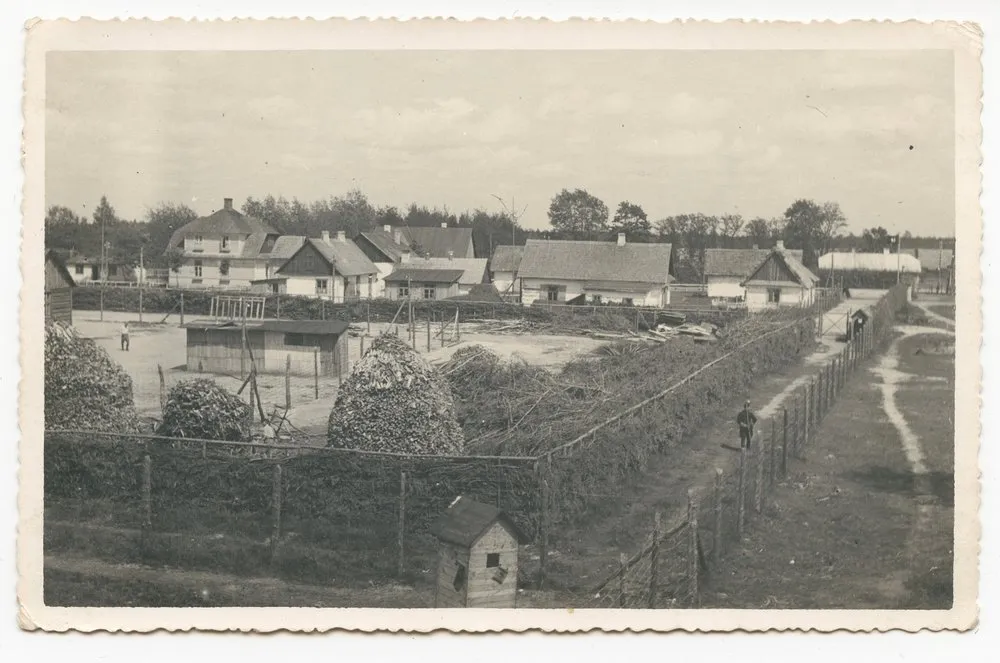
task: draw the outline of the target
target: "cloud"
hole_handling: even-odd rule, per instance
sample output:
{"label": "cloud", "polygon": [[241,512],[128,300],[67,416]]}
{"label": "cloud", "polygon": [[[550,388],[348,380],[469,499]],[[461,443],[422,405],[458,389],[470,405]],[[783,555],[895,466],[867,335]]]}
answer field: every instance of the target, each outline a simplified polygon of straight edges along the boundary
{"label": "cloud", "polygon": [[697,157],[715,153],[723,146],[724,138],[723,133],[718,130],[705,130],[678,129],[668,131],[656,137],[634,139],[625,145],[624,151],[629,154],[641,156]]}

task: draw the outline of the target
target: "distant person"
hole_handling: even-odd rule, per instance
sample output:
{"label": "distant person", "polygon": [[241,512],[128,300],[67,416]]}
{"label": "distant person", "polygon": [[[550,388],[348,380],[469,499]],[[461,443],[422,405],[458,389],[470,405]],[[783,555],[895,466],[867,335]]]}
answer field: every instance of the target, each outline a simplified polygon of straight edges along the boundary
{"label": "distant person", "polygon": [[122,324],[120,331],[121,341],[121,351],[129,351],[130,344],[129,335],[129,324],[127,321]]}
{"label": "distant person", "polygon": [[750,409],[750,402],[748,399],[737,417],[737,423],[739,428],[741,444],[741,448],[749,448],[753,434],[754,428],[757,422],[757,418]]}

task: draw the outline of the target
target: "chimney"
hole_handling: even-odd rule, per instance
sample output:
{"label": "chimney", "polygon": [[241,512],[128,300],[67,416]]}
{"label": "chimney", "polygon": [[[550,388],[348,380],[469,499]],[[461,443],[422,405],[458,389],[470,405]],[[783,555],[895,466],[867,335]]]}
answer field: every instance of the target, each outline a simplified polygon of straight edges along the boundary
{"label": "chimney", "polygon": [[324,230],[323,232],[322,230],[321,237],[323,242],[329,244],[330,242],[330,236],[329,232]]}
{"label": "chimney", "polygon": [[340,242],[346,242],[346,236],[345,231],[341,231],[343,230],[337,232],[337,241]]}
{"label": "chimney", "polygon": [[402,244],[402,235],[401,231],[397,230],[394,234],[394,240],[396,244]]}
{"label": "chimney", "polygon": [[619,246],[624,246],[626,243],[626,237],[625,233],[618,233],[617,244]]}
{"label": "chimney", "polygon": [[231,198],[224,198],[224,209],[228,210],[232,210],[233,208],[233,199]]}
{"label": "chimney", "polygon": [[383,227],[384,232],[387,233],[391,233],[392,231],[391,225],[387,224],[386,223]]}
{"label": "chimney", "polygon": [[449,260],[453,260],[454,252],[451,250],[449,250],[448,253],[448,258]]}
{"label": "chimney", "polygon": [[776,247],[775,248],[779,250],[784,250],[784,244],[783,240],[778,239],[776,243]]}
{"label": "chimney", "polygon": [[408,249],[404,249],[401,253],[400,260],[401,263],[410,263],[410,252]]}

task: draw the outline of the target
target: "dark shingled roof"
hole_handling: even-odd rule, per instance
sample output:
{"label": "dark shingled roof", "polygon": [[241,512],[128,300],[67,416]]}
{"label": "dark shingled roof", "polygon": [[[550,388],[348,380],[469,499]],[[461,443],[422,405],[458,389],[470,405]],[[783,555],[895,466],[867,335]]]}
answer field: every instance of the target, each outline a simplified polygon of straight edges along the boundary
{"label": "dark shingled roof", "polygon": [[447,258],[450,250],[455,258],[468,258],[475,257],[473,253],[473,235],[472,228],[466,227],[451,227],[447,228],[435,227],[422,227],[400,226],[392,228],[400,231],[409,245],[418,244],[431,258]]}
{"label": "dark shingled roof", "polygon": [[[770,254],[772,249],[707,249],[705,255],[704,273],[706,277],[711,276],[725,277],[725,276],[745,278],[758,268]],[[801,262],[802,250],[788,250],[788,252]]]}
{"label": "dark shingled roof", "polygon": [[337,239],[332,239],[328,242],[321,239],[310,238],[306,240],[313,245],[335,268],[338,273],[344,276],[352,276],[374,274],[379,271],[374,264],[353,241],[341,241]]}
{"label": "dark shingled roof", "polygon": [[46,253],[46,260],[50,262],[55,266],[57,270],[67,283],[68,287],[76,287],[77,284],[68,270],[65,264],[58,254],[52,250],[48,250]]}
{"label": "dark shingled roof", "polygon": [[497,521],[504,524],[521,544],[527,543],[528,539],[512,520],[497,508],[459,496],[433,526],[431,532],[442,541],[469,548]]}
{"label": "dark shingled roof", "polygon": [[411,281],[422,283],[443,283],[450,284],[458,282],[465,272],[460,269],[423,269],[408,267],[399,267],[383,279],[387,283],[393,283]]}
{"label": "dark shingled roof", "polygon": [[401,242],[397,243],[395,240],[395,232],[387,232],[381,228],[361,232],[360,236],[366,240],[376,249],[384,255],[390,262],[394,262],[398,261],[403,253],[408,247],[408,243],[401,233]]}
{"label": "dark shingled roof", "polygon": [[[269,321],[248,321],[246,327],[248,331],[270,331],[288,333],[297,333],[323,335],[341,335],[349,328],[349,323],[342,320],[271,320]],[[240,331],[243,325],[238,321],[226,320],[222,321],[212,320],[196,320],[189,323],[184,324],[182,328],[193,329],[211,329]]]}
{"label": "dark shingled roof", "polygon": [[524,254],[525,246],[501,245],[495,248],[490,264],[490,270],[493,272],[517,272]]}
{"label": "dark shingled roof", "polygon": [[202,217],[183,226],[173,233],[167,247],[182,247],[184,238],[195,235],[249,235],[241,257],[254,257],[258,255],[267,235],[279,235],[278,231],[264,222],[254,217],[248,216],[230,208],[223,208],[206,217]]}
{"label": "dark shingled roof", "polygon": [[753,271],[747,279],[742,285],[750,283],[765,284],[765,282],[753,279],[756,275],[770,257],[773,256],[784,263],[793,275],[797,283],[804,287],[809,288],[819,282],[819,278],[815,275],[790,253],[791,251],[774,248],[769,253]]}
{"label": "dark shingled roof", "polygon": [[619,246],[616,242],[545,240],[529,239],[526,244],[517,276],[524,278],[641,283],[664,285],[670,282],[669,272],[672,248],[670,243],[629,243]]}

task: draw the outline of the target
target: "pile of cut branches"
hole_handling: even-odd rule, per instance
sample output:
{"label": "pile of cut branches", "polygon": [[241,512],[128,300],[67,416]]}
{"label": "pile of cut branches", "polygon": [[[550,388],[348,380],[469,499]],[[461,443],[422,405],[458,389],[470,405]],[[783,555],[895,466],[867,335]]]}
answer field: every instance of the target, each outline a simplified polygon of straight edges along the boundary
{"label": "pile of cut branches", "polygon": [[335,447],[422,455],[431,454],[460,454],[464,446],[464,438],[456,417],[455,408],[448,385],[436,371],[402,339],[390,334],[383,334],[375,339],[365,354],[354,366],[352,373],[341,387],[328,425],[328,444]]}
{"label": "pile of cut branches", "polygon": [[134,403],[132,379],[125,370],[111,359],[107,352],[92,340],[79,336],[74,328],[57,322],[47,326],[45,332],[44,372],[45,390],[45,426],[49,429],[77,429],[127,433],[138,431],[139,422]]}
{"label": "pile of cut branches", "polygon": [[251,418],[251,406],[210,379],[200,378],[178,382],[169,391],[163,414],[163,421],[156,433],[167,437],[209,439],[227,441],[245,441],[250,438]]}

